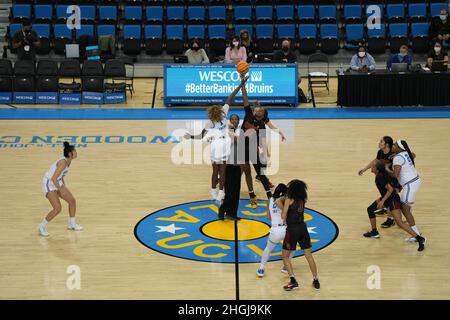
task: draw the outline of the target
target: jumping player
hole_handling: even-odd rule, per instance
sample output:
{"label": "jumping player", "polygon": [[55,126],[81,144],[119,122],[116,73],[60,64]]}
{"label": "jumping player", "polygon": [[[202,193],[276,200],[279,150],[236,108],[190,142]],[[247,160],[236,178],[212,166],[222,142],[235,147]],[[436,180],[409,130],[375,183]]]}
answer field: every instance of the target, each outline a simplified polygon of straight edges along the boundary
{"label": "jumping player", "polygon": [[398,226],[407,232],[416,239],[419,244],[418,252],[424,250],[425,239],[418,234],[410,227],[402,221],[401,212],[401,206],[400,199],[393,185],[392,180],[387,171],[384,162],[379,161],[372,167],[371,171],[376,175],[375,182],[378,189],[381,195],[381,198],[379,198],[370,205],[367,210],[371,225],[372,230],[364,234],[364,237],[379,238],[381,237],[376,227],[376,221],[375,210],[385,208],[383,207],[388,207]]}
{"label": "jumping player", "polygon": [[[282,219],[281,214],[283,205],[281,204],[284,202],[287,191],[287,186],[281,183],[276,187],[273,195],[270,199],[267,209],[267,218],[271,221],[271,225],[270,232],[267,243],[262,256],[260,265],[257,271],[257,275],[260,277],[263,277],[265,273],[265,266],[269,259],[271,253],[276,245],[282,241],[285,237],[286,231],[286,222]],[[283,266],[282,270],[283,274],[287,272],[287,268]],[[291,254],[290,258],[292,258],[295,253],[295,249]]]}
{"label": "jumping player", "polygon": [[[226,162],[230,153],[230,145],[231,141],[229,136],[227,115],[229,109],[229,105],[248,79],[248,77],[241,79],[241,83],[236,88],[227,99],[225,104],[222,106],[213,106],[208,108],[208,120],[204,128],[201,133],[197,135],[193,135],[186,133],[184,137],[187,139],[203,139],[207,135],[208,140],[211,141],[211,149],[210,153],[212,165],[211,188],[211,200],[216,200],[219,204],[223,199],[226,193],[224,193]],[[219,182],[219,193],[216,189]]]}
{"label": "jumping player", "polygon": [[304,210],[307,199],[307,186],[303,181],[297,180],[292,180],[288,185],[287,195],[283,205],[281,218],[286,221],[287,225],[286,233],[283,244],[283,260],[284,264],[287,268],[290,279],[289,283],[283,287],[287,292],[298,288],[299,286],[294,274],[290,257],[293,250],[294,252],[298,243],[303,251],[308,263],[314,278],[312,285],[316,290],[320,289],[320,284],[318,278],[317,268],[311,250],[312,245],[306,224],[304,220]]}
{"label": "jumping player", "polygon": [[69,144],[68,142],[64,142],[64,146],[63,157],[54,162],[45,175],[42,182],[43,193],[49,201],[52,207],[52,209],[39,225],[38,231],[41,236],[48,237],[47,224],[61,212],[61,203],[59,198],[61,198],[67,202],[69,206],[69,213],[68,230],[80,231],[84,229],[82,226],[76,223],[75,217],[76,211],[76,200],[65,184],[64,178],[67,174],[72,161],[72,160],[77,158],[77,153],[74,146]]}

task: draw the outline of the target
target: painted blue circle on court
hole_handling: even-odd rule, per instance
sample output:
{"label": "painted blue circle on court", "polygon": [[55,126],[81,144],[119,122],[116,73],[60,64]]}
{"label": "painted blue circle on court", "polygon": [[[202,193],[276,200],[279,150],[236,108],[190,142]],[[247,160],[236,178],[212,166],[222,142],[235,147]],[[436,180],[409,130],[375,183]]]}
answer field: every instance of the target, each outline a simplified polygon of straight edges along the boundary
{"label": "painted blue circle on court", "polygon": [[[197,202],[185,203],[166,208],[149,214],[136,224],[134,232],[136,237],[144,246],[161,253],[180,258],[205,262],[228,263],[235,263],[234,244],[234,223],[230,221],[218,221],[218,207],[213,201],[199,201]],[[267,201],[259,201],[256,208],[251,208],[249,200],[241,198],[239,206],[239,216],[243,219],[238,223],[239,229],[239,239],[238,246],[240,263],[253,263],[260,262],[262,253],[267,243],[270,223],[266,216]],[[313,252],[320,250],[328,246],[337,238],[339,231],[337,225],[328,217],[314,210],[305,208],[305,219],[311,239]],[[281,260],[282,243],[275,245],[269,261]],[[294,257],[302,256],[304,252],[298,249]]]}

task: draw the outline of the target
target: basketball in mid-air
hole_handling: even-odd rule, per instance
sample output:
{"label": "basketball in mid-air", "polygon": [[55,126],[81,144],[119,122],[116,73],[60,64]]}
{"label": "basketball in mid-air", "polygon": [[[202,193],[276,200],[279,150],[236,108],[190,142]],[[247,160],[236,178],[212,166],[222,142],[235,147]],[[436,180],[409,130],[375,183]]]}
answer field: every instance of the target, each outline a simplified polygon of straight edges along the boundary
{"label": "basketball in mid-air", "polygon": [[244,61],[240,61],[236,66],[237,71],[242,75],[244,75],[248,73],[249,69],[249,65],[248,63]]}

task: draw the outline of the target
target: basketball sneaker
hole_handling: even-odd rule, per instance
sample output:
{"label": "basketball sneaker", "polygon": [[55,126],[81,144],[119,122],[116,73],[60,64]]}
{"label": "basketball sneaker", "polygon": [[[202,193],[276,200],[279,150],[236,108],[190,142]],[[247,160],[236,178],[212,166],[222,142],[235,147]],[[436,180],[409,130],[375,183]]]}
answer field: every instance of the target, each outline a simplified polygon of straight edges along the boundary
{"label": "basketball sneaker", "polygon": [[299,288],[298,282],[294,281],[296,282],[290,281],[287,285],[283,286],[283,289],[286,291],[290,291],[295,290]]}
{"label": "basketball sneaker", "polygon": [[250,197],[250,205],[252,209],[253,209],[257,208],[257,197]]}
{"label": "basketball sneaker", "polygon": [[427,239],[425,237],[419,236],[418,235],[417,240],[419,244],[418,251],[423,251],[425,248],[426,243]]}
{"label": "basketball sneaker", "polygon": [[210,193],[210,197],[211,201],[213,201],[217,199],[217,189],[211,189]]}
{"label": "basketball sneaker", "polygon": [[318,290],[320,289],[320,283],[318,279],[316,278],[314,279],[312,284],[315,289]]}
{"label": "basketball sneaker", "polygon": [[264,276],[265,272],[266,271],[262,268],[259,268],[257,271],[257,276],[262,278]]}
{"label": "basketball sneaker", "polygon": [[381,208],[383,209],[379,209],[375,211],[374,212],[376,216],[384,216],[388,213],[387,212],[386,208]]}
{"label": "basketball sneaker", "polygon": [[48,237],[49,235],[48,230],[47,232],[46,225],[45,227],[42,223],[40,224],[39,225],[39,229],[38,227],[39,233],[40,235],[44,237]]}
{"label": "basketball sneaker", "polygon": [[283,266],[281,270],[282,273],[287,274],[288,272],[287,268],[285,267],[287,266]]}
{"label": "basketball sneaker", "polygon": [[219,204],[221,204],[224,198],[225,194],[224,195],[224,190],[219,190],[219,191],[216,198],[216,202]]}
{"label": "basketball sneaker", "polygon": [[414,237],[407,237],[409,238],[405,238],[405,242],[409,243],[413,243],[417,242],[417,239]]}
{"label": "basketball sneaker", "polygon": [[80,225],[75,223],[74,225],[73,225],[69,223],[67,229],[69,230],[78,231],[82,231],[83,229],[84,228]]}
{"label": "basketball sneaker", "polygon": [[380,225],[384,228],[388,228],[391,227],[395,225],[395,223],[394,219],[387,218],[387,220],[383,223]]}
{"label": "basketball sneaker", "polygon": [[378,231],[377,230],[373,230],[368,232],[367,232],[363,234],[364,237],[369,238],[380,238],[380,235]]}

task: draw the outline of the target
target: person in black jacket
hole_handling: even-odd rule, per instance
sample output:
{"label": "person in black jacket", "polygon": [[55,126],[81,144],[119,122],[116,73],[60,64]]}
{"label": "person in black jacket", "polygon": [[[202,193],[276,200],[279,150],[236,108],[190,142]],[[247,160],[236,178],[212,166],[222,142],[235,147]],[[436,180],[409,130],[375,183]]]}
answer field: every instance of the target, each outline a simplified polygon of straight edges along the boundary
{"label": "person in black jacket", "polygon": [[274,54],[274,60],[286,63],[293,63],[297,62],[297,57],[295,53],[291,48],[291,43],[289,40],[285,40],[283,41],[282,42],[282,48]]}
{"label": "person in black jacket", "polygon": [[430,38],[432,39],[432,43],[438,42],[442,44],[443,41],[448,41],[450,37],[450,23],[448,17],[448,12],[445,8],[440,11],[440,16],[435,18],[432,22],[430,26]]}
{"label": "person in black jacket", "polygon": [[32,30],[32,27],[30,21],[26,20],[22,23],[22,29],[16,33],[13,37],[12,42],[12,47],[17,50],[18,60],[36,60],[36,55],[35,48],[40,46],[40,41],[38,36],[36,32]]}

